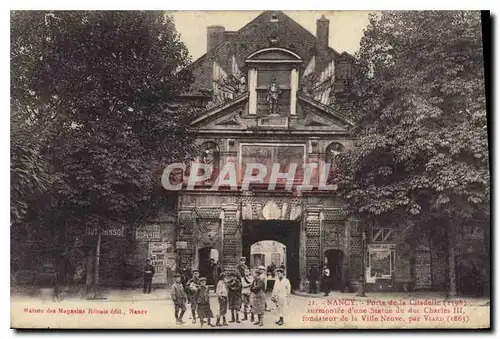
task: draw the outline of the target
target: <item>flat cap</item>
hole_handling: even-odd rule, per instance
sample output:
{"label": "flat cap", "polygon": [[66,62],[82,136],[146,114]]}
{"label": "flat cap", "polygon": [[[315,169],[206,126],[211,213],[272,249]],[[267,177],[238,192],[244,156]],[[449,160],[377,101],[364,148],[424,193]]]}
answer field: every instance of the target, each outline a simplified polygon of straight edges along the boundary
{"label": "flat cap", "polygon": [[261,265],[261,266],[258,267],[259,270],[266,270],[266,268],[265,267]]}

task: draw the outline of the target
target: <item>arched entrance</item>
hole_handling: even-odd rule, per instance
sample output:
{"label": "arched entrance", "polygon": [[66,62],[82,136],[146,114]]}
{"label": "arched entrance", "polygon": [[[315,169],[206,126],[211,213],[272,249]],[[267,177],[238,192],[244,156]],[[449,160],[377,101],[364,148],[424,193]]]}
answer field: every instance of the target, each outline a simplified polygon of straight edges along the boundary
{"label": "arched entrance", "polygon": [[207,278],[207,285],[215,285],[215,280],[213,272],[215,271],[213,266],[219,259],[219,251],[212,247],[204,247],[199,249],[197,254],[198,256],[198,269],[200,273],[200,276]]}
{"label": "arched entrance", "polygon": [[[291,221],[273,220],[269,221],[255,220],[243,221],[242,242],[242,255],[246,257],[249,263],[251,263],[251,250],[252,245],[264,240],[278,242],[285,246],[286,250],[284,257],[284,261],[287,279],[289,279],[293,289],[298,289],[300,282],[299,255],[299,246],[300,222]],[[262,260],[262,256],[261,258],[256,260]]]}
{"label": "arched entrance", "polygon": [[279,268],[282,264],[286,266],[286,246],[280,242],[272,240],[262,240],[251,245],[250,258],[250,267],[253,268],[261,266]]}
{"label": "arched entrance", "polygon": [[458,293],[463,296],[473,296],[478,297],[486,295],[486,283],[487,275],[484,263],[484,257],[476,254],[464,254],[457,257],[456,271],[457,287]]}
{"label": "arched entrance", "polygon": [[324,256],[325,260],[325,264],[326,264],[330,271],[330,284],[331,282],[330,288],[333,290],[344,290],[343,281],[343,268],[344,254],[341,250],[335,249],[332,249],[325,251]]}

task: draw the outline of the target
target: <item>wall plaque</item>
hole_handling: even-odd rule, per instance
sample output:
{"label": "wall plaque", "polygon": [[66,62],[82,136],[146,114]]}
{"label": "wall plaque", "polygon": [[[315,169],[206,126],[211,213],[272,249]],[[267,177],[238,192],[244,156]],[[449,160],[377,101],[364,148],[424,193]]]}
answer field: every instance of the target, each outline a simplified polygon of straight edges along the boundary
{"label": "wall plaque", "polygon": [[136,229],[135,234],[136,240],[141,241],[161,241],[161,230],[160,225],[156,224],[151,224],[149,225],[144,225],[137,228]]}

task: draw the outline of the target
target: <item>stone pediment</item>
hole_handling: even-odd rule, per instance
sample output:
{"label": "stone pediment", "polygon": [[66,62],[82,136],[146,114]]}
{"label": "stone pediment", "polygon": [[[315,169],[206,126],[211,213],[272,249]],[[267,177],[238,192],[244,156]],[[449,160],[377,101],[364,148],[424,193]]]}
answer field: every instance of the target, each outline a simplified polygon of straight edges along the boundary
{"label": "stone pediment", "polygon": [[226,129],[235,130],[244,130],[248,128],[241,116],[246,108],[246,104],[248,100],[248,94],[245,94],[229,102],[209,110],[207,112],[191,122],[191,127],[200,130],[228,130]]}
{"label": "stone pediment", "polygon": [[243,121],[241,117],[240,112],[237,112],[223,117],[214,123],[214,125],[219,126],[227,126],[239,128],[246,128],[246,124]]}
{"label": "stone pediment", "polygon": [[332,126],[332,121],[331,121],[313,113],[308,113],[305,118],[304,120],[304,124],[303,125],[307,127],[312,126],[323,127],[328,126]]}
{"label": "stone pediment", "polygon": [[344,122],[334,118],[326,115],[314,110],[304,109],[303,112],[303,117],[298,120],[294,129],[303,130],[315,130],[320,131],[324,130],[333,131],[346,131],[349,125]]}
{"label": "stone pediment", "polygon": [[325,106],[311,98],[305,97],[299,94],[297,106],[297,114],[280,117],[283,121],[280,123],[271,123],[265,124],[261,121],[272,118],[272,116],[266,116],[248,115],[248,93],[245,94],[219,106],[211,109],[196,119],[191,123],[191,127],[201,132],[245,132],[252,131],[256,132],[260,131],[273,130],[288,131],[292,134],[296,133],[325,132],[345,133],[352,124],[350,121],[340,114]]}
{"label": "stone pediment", "polygon": [[301,130],[322,131],[333,131],[337,132],[347,131],[354,124],[342,115],[334,111],[330,108],[318,102],[313,99],[299,94],[298,99],[299,110],[301,113],[296,124],[295,129]]}

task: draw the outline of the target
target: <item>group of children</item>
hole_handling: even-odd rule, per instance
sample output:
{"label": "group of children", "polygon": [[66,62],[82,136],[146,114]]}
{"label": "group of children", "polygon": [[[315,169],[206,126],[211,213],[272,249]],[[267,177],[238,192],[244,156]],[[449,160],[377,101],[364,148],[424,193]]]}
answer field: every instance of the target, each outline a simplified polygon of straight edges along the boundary
{"label": "group of children", "polygon": [[[175,282],[172,287],[171,297],[174,303],[176,323],[180,325],[184,324],[183,317],[186,310],[186,303],[188,300],[191,305],[192,322],[196,324],[196,312],[202,326],[207,325],[211,327],[220,326],[228,326],[226,316],[229,309],[231,318],[229,323],[239,323],[250,320],[254,325],[263,326],[263,317],[266,306],[265,300],[266,278],[266,269],[262,266],[255,270],[252,274],[245,264],[245,258],[241,257],[240,263],[237,267],[235,272],[231,271],[223,272],[220,276],[216,286],[215,292],[218,302],[218,310],[216,318],[216,323],[212,324],[211,319],[215,317],[210,306],[210,296],[206,277],[200,277],[197,270],[193,271],[193,277],[186,283],[185,288],[182,283],[180,274],[175,274]],[[282,325],[284,321],[280,313],[280,321],[275,323]],[[240,311],[243,311],[243,316],[240,321]]]}

